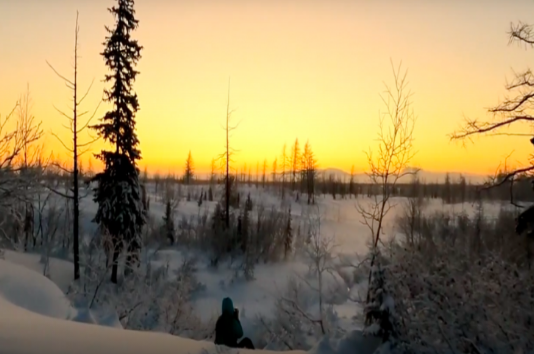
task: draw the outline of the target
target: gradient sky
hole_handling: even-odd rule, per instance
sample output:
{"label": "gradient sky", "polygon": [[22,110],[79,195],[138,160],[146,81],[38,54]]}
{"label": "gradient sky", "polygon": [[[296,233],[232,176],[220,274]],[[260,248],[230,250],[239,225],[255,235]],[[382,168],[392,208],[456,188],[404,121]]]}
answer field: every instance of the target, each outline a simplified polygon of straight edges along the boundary
{"label": "gradient sky", "polygon": [[[291,0],[136,0],[136,11],[141,26],[134,35],[145,48],[138,68],[141,72],[134,87],[139,96],[141,109],[136,117],[143,158],[139,165],[154,171],[181,170],[190,149],[198,170],[209,170],[210,160],[224,150],[224,133],[221,127],[225,119],[228,77],[231,77],[231,108],[235,109],[234,122],[241,122],[232,139],[232,145],[241,151],[234,157],[238,168],[268,159],[270,167],[285,142],[289,145],[297,138],[303,142],[309,139],[321,167],[336,167],[349,170],[353,163],[360,172],[367,166],[363,151],[375,144],[383,83],[392,81],[390,59],[409,68],[409,80],[418,121],[415,130],[416,164],[428,170],[492,173],[505,156],[514,151],[513,160],[525,163],[532,148],[527,138],[483,137],[466,146],[449,140],[447,135],[460,126],[463,116],[484,118],[487,108],[496,104],[505,96],[504,84],[514,72],[528,68],[534,52],[517,45],[508,45],[507,31],[511,21],[534,22],[534,1],[520,0],[439,1]],[[70,77],[72,70],[74,27],[77,9],[80,14],[80,92],[95,78],[95,84],[83,108],[92,111],[101,96],[106,69],[100,53],[106,33],[104,25],[113,26],[113,19],[106,9],[115,3],[111,0],[0,0],[0,114],[5,115],[29,83],[34,104],[33,111],[47,132],[53,131],[68,139],[68,132],[60,125],[66,121],[54,110],[53,105],[69,110],[70,92],[46,64],[46,59],[60,72]],[[45,145],[57,155],[66,153],[49,133]],[[101,106],[99,116],[103,116],[106,106]],[[102,145],[93,144],[95,152]]]}

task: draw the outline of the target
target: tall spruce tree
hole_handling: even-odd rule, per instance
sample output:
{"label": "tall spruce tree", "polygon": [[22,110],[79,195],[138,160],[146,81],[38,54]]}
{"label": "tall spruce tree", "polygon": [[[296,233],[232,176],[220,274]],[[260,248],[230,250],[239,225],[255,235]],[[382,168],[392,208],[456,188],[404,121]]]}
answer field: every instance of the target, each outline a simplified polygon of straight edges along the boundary
{"label": "tall spruce tree", "polygon": [[115,19],[115,28],[105,27],[109,34],[104,42],[105,50],[101,53],[110,72],[105,77],[105,82],[113,82],[112,88],[105,90],[104,101],[112,103],[112,107],[101,120],[100,124],[92,126],[103,139],[114,147],[112,151],[103,150],[94,156],[104,163],[104,171],[96,175],[94,179],[98,184],[94,191],[94,201],[99,205],[94,221],[105,228],[112,236],[113,244],[113,260],[111,281],[117,284],[118,259],[125,241],[128,245],[127,270],[133,261],[132,254],[137,253],[141,245],[138,239],[141,227],[146,223],[146,211],[142,203],[137,160],[141,159],[140,151],[137,147],[139,143],[135,129],[135,115],[139,108],[138,98],[132,87],[138,73],[134,68],[141,57],[142,48],[135,39],[131,38],[131,32],[138,27],[138,21],[135,17],[134,0],[117,0],[117,5],[108,9]]}

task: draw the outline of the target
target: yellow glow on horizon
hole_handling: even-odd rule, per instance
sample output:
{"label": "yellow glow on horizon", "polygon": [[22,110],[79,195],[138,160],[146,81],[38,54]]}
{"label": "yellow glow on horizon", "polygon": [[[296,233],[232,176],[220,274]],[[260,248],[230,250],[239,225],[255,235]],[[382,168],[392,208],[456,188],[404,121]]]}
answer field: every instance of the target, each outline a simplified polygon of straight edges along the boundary
{"label": "yellow glow on horizon", "polygon": [[[415,1],[410,3],[322,0],[306,1],[187,1],[140,0],[135,3],[140,26],[134,35],[144,47],[138,69],[140,74],[134,88],[139,97],[141,108],[137,116],[137,129],[143,158],[139,167],[148,166],[150,171],[181,173],[190,149],[198,172],[209,172],[212,159],[224,151],[224,130],[228,78],[231,77],[230,107],[235,110],[231,122],[240,124],[233,134],[231,146],[240,151],[234,156],[236,169],[241,170],[245,163],[255,174],[256,165],[267,159],[270,172],[274,158],[279,159],[284,142],[290,147],[296,138],[303,144],[309,139],[321,169],[334,167],[349,171],[353,164],[359,172],[367,168],[364,152],[375,144],[383,83],[392,83],[390,59],[408,69],[415,111],[418,117],[415,133],[417,154],[412,163],[427,170],[490,173],[514,149],[514,161],[525,163],[533,148],[526,138],[502,137],[481,138],[463,148],[460,143],[450,142],[447,135],[460,126],[463,116],[487,118],[485,107],[496,105],[505,96],[504,81],[512,76],[511,67],[519,71],[527,68],[533,52],[507,45],[506,32],[511,21],[533,20],[523,16],[534,11],[534,3],[497,1],[480,6],[475,4]],[[69,78],[72,73],[74,26],[76,10],[80,11],[80,93],[84,91],[95,77],[95,83],[81,110],[93,111],[101,96],[106,69],[100,54],[105,35],[104,25],[112,26],[113,19],[106,10],[114,1],[51,1],[26,4],[14,1],[0,3],[0,48],[7,48],[0,57],[0,115],[6,115],[29,82],[34,104],[34,114],[48,133],[54,132],[67,142],[70,135],[61,125],[68,122],[55,111],[53,104],[68,113],[70,106],[70,92],[46,64],[46,59],[60,72]],[[51,135],[47,134],[45,147],[66,159],[65,151]],[[102,104],[97,117],[103,116],[107,106]],[[93,144],[93,152],[100,150],[102,143]],[[88,155],[81,159],[87,167]]]}

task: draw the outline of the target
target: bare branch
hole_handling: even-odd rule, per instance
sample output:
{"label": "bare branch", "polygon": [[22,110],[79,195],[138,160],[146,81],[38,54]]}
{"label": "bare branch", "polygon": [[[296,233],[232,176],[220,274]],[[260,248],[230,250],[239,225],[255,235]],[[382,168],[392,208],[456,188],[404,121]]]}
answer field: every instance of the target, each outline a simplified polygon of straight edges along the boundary
{"label": "bare branch", "polygon": [[47,61],[46,60],[47,65],[53,70],[55,74],[68,84],[74,86],[74,83],[62,75]]}
{"label": "bare branch", "polygon": [[51,132],[51,135],[55,137],[62,145],[64,148],[70,152],[74,152],[73,148],[68,147],[62,140],[62,139],[57,136],[58,135],[53,132]]}
{"label": "bare branch", "polygon": [[56,110],[59,113],[63,116],[70,120],[71,121],[73,121],[74,118],[71,117],[59,109],[54,105],[53,106]]}
{"label": "bare branch", "polygon": [[77,132],[78,133],[82,132],[84,130],[88,127],[90,123],[96,115],[97,112],[102,102],[103,101],[99,101],[99,102],[92,115],[87,121],[82,128],[78,129]]}
{"label": "bare branch", "polygon": [[509,40],[509,44],[516,42],[522,43],[526,45],[533,46],[534,44],[534,36],[533,32],[532,25],[525,24],[519,21],[517,24],[510,24],[510,30],[508,33],[510,37]]}
{"label": "bare branch", "polygon": [[48,190],[57,195],[63,198],[68,199],[73,199],[75,198],[71,195],[66,194],[55,189],[49,186],[45,186]]}
{"label": "bare branch", "polygon": [[82,103],[85,99],[89,93],[92,87],[94,82],[94,78],[93,78],[90,85],[89,86],[86,92],[78,102],[76,102],[77,107],[78,106],[82,104]]}
{"label": "bare branch", "polygon": [[97,137],[96,138],[92,138],[94,139],[90,141],[85,143],[77,144],[78,148],[82,147],[86,147],[92,144],[101,138]]}

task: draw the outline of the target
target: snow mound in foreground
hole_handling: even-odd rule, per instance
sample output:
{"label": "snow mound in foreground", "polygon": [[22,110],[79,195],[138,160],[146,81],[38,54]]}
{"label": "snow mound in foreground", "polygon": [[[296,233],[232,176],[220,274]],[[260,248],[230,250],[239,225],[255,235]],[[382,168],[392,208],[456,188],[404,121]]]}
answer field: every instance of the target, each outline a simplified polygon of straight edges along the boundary
{"label": "snow mound in foreground", "polygon": [[[0,259],[0,354],[89,354],[102,353],[125,354],[196,354],[245,353],[266,354],[275,352],[263,350],[230,350],[216,347],[213,343],[182,338],[163,333],[134,331],[88,324],[99,322],[90,312],[74,311],[59,288],[48,279],[34,271]],[[309,354],[371,354],[375,347],[369,342],[369,338],[362,337],[361,332],[356,331],[348,334],[345,338],[335,341],[324,338]],[[303,351],[279,352],[280,353],[307,354]],[[69,317],[79,322],[68,321]]]}
{"label": "snow mound in foreground", "polygon": [[5,260],[0,260],[0,297],[17,306],[42,315],[62,319],[68,319],[78,322],[117,328],[123,328],[116,313],[104,313],[84,308],[73,308],[57,283],[67,289],[72,275],[72,263],[51,258],[49,263],[53,265],[54,272],[49,280],[40,273],[42,267],[39,254],[27,254],[10,251],[5,251]]}
{"label": "snow mound in foreground", "polygon": [[2,312],[0,319],[0,353],[19,354],[88,354],[103,353],[126,354],[161,354],[165,353],[180,354],[199,354],[216,353],[215,346],[211,343],[194,341],[160,333],[131,331],[74,322],[44,316],[16,306],[0,296],[0,308]]}
{"label": "snow mound in foreground", "polygon": [[[19,354],[88,354],[103,353],[126,354],[164,354],[215,354],[220,352],[213,343],[190,340],[162,333],[131,331],[76,322],[66,320],[73,314],[79,321],[96,322],[91,313],[74,312],[62,291],[47,278],[34,271],[7,261],[0,260],[0,353]],[[254,351],[258,353],[268,353],[264,351]],[[239,350],[244,354],[247,350]]]}
{"label": "snow mound in foreground", "polygon": [[73,313],[70,303],[62,291],[50,280],[36,272],[26,268],[4,260],[0,260],[0,297],[12,304],[19,307],[38,314],[59,319],[69,319]]}

